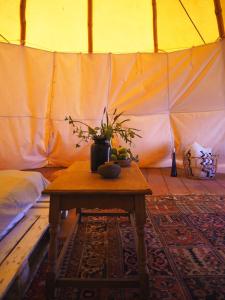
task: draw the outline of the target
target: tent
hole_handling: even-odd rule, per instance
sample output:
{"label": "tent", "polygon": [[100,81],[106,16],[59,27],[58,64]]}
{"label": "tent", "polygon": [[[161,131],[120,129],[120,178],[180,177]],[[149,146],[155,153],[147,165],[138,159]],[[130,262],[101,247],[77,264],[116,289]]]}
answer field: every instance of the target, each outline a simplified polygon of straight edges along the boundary
{"label": "tent", "polygon": [[89,154],[89,144],[79,149],[73,148],[76,140],[64,118],[69,114],[78,119],[98,124],[105,106],[110,110],[117,108],[125,113],[129,117],[131,125],[142,130],[142,138],[136,140],[134,150],[140,156],[140,166],[151,167],[163,167],[171,165],[171,149],[176,148],[178,163],[182,162],[182,153],[187,146],[195,141],[207,147],[211,147],[214,153],[219,154],[219,171],[225,171],[225,45],[224,34],[225,0],[116,0],[112,1],[98,0],[0,0],[0,130],[0,168],[14,168],[21,169],[42,167],[47,165],[60,166],[67,166],[75,159],[87,159]]}

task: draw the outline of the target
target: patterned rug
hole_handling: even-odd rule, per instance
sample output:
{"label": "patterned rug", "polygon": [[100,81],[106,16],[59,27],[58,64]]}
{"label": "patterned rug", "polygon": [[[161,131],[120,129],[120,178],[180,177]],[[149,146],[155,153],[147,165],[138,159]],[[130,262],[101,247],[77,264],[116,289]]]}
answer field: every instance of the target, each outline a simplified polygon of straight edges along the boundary
{"label": "patterned rug", "polygon": [[[192,196],[171,196],[157,197],[151,196],[146,199],[147,221],[145,229],[145,234],[150,285],[150,299],[156,300],[189,299],[195,299],[220,300],[225,299],[225,196]],[[133,230],[127,217],[111,217],[107,216],[97,217],[89,216],[83,218],[77,234],[73,236],[70,242],[61,273],[62,276],[79,276],[83,278],[112,277],[131,277],[137,274],[137,259],[135,247]],[[135,300],[140,298],[138,289],[67,289],[58,290],[56,300],[99,300],[103,299],[112,300]],[[31,286],[27,292],[24,299],[45,300],[45,290],[46,258],[40,268]]]}

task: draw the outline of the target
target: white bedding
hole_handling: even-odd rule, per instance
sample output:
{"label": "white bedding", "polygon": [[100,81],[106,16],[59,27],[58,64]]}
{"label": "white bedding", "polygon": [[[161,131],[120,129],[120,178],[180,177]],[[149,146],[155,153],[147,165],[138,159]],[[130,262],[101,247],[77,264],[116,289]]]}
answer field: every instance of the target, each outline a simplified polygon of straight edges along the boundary
{"label": "white bedding", "polygon": [[0,241],[6,233],[22,218],[30,207],[41,197],[41,193],[49,182],[41,173],[37,172],[28,171],[8,170],[1,170],[0,173]]}

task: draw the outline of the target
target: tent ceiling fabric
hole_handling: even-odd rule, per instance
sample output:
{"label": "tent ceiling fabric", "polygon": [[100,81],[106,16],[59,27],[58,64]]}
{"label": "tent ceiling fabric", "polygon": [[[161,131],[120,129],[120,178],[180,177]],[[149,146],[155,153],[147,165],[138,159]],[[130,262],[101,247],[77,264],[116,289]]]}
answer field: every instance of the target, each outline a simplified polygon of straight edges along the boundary
{"label": "tent ceiling fabric", "polygon": [[[152,0],[115,0],[111,1],[99,0],[92,0],[93,4],[92,15],[93,52],[98,53],[123,53],[154,52],[153,31],[153,25]],[[26,38],[25,45],[32,47],[51,51],[64,52],[88,52],[88,0],[26,0]],[[172,0],[168,1],[162,0],[156,0],[157,14],[158,47],[159,51],[173,51],[203,44],[203,42],[187,14],[189,15],[206,43],[215,42],[219,36],[213,0]],[[16,44],[20,44],[20,0],[0,0],[0,41]],[[220,0],[223,11],[223,18],[225,7],[224,0]],[[186,8],[186,13],[181,4]]]}
{"label": "tent ceiling fabric", "polygon": [[[173,1],[157,0],[158,14],[158,29],[159,49],[170,51],[187,48],[203,44],[203,42],[200,37],[198,33],[185,12],[181,5],[179,1]],[[187,0],[182,0],[183,4],[190,16],[203,38],[206,44],[215,41],[218,37],[218,30],[216,18],[214,11],[214,4],[212,0],[197,0],[193,1]]]}
{"label": "tent ceiling fabric", "polygon": [[20,44],[20,1],[18,0],[10,0],[8,1],[0,0],[0,41],[3,42],[7,42],[15,44]]}
{"label": "tent ceiling fabric", "polygon": [[87,52],[88,41],[87,34],[87,1],[79,1],[69,0],[59,1],[27,0],[26,16],[27,22],[27,39],[26,45],[37,48],[48,49],[46,50],[56,51]]}

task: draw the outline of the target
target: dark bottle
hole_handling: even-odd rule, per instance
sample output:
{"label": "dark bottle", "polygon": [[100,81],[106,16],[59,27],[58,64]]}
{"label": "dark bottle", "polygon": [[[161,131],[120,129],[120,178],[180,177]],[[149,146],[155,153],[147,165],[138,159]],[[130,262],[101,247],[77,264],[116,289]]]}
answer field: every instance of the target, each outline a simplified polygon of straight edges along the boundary
{"label": "dark bottle", "polygon": [[177,171],[176,162],[176,158],[175,147],[172,154],[172,162],[171,173],[171,177],[177,177]]}
{"label": "dark bottle", "polygon": [[99,136],[94,139],[94,143],[91,146],[91,170],[92,172],[96,172],[99,166],[103,164],[108,161],[109,161],[110,149],[110,144],[108,140],[103,136]]}

